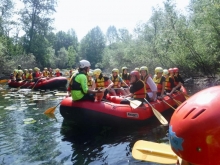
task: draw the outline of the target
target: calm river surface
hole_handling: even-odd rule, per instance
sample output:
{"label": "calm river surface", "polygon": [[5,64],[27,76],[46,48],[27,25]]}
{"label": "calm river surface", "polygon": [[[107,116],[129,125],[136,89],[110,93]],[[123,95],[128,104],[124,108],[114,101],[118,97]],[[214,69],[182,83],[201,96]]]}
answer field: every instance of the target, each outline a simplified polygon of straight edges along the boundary
{"label": "calm river surface", "polygon": [[[138,161],[132,158],[131,153],[134,143],[138,140],[145,140],[157,142],[163,142],[168,143],[167,132],[169,126],[161,126],[157,119],[154,117],[147,121],[146,125],[140,126],[135,125],[123,126],[122,125],[113,127],[102,125],[92,125],[72,123],[71,124],[63,120],[63,119],[59,112],[59,106],[56,108],[55,115],[49,117],[43,114],[45,110],[59,103],[63,99],[54,95],[57,91],[37,91],[33,92],[27,91],[23,94],[6,89],[0,91],[0,165],[73,165],[71,164],[82,165],[86,164],[93,165],[126,165],[147,164],[151,165],[154,163],[149,163]],[[170,110],[163,114],[168,121],[174,111]],[[193,88],[189,88],[189,93],[193,93]]]}

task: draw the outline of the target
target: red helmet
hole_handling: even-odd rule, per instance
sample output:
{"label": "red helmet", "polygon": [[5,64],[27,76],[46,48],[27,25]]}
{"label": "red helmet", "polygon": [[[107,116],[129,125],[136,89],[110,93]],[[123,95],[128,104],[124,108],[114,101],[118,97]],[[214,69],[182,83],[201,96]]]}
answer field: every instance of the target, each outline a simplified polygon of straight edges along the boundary
{"label": "red helmet", "polygon": [[172,68],[170,68],[168,69],[169,73],[173,73],[174,71],[174,69]]}
{"label": "red helmet", "polygon": [[132,71],[130,74],[130,76],[135,76],[138,81],[140,78],[140,73],[137,71]]}
{"label": "red helmet", "polygon": [[220,91],[220,86],[216,86],[201,91],[196,94],[192,96],[176,109],[171,119],[169,129],[169,138],[172,149],[178,156],[187,161],[193,164],[204,165],[215,165],[220,164],[220,109],[219,105]]}
{"label": "red helmet", "polygon": [[175,67],[174,69],[173,67],[173,72],[175,73],[179,72],[179,69]]}

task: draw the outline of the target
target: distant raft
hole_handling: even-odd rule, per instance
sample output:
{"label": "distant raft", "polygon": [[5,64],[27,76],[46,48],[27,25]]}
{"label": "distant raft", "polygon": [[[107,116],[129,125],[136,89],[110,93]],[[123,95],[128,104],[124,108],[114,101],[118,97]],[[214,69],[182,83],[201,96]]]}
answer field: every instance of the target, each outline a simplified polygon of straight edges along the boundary
{"label": "distant raft", "polygon": [[67,78],[65,77],[53,77],[51,78],[43,78],[36,83],[36,84],[35,86],[35,82],[31,82],[21,81],[18,82],[13,80],[9,80],[8,82],[8,86],[14,88],[19,88],[17,87],[26,88],[30,88],[30,89],[34,87],[34,89],[55,89],[63,87],[66,87],[67,83]]}

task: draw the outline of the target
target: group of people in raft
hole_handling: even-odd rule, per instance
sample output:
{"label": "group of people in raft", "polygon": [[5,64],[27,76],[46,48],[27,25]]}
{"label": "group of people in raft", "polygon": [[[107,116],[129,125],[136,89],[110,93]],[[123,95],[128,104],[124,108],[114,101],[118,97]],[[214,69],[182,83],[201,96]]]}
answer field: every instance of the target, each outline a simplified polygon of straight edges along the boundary
{"label": "group of people in raft", "polygon": [[[210,88],[202,91],[197,95],[191,97],[187,100],[187,104],[182,105],[179,112],[177,112],[172,115],[169,131],[169,138],[173,151],[182,158],[181,164],[177,159],[177,164],[186,165],[193,165],[197,164],[202,165],[214,165],[220,164],[219,153],[219,135],[220,123],[218,118],[220,114],[218,98],[219,98],[219,88],[214,89]],[[141,67],[139,70],[137,69],[128,74],[126,66],[122,68],[121,78],[120,78],[118,69],[113,69],[111,78],[103,76],[100,69],[94,69],[93,74],[89,72],[90,66],[90,62],[86,60],[81,60],[79,66],[79,71],[71,76],[69,87],[73,100],[93,100],[90,94],[96,94],[99,90],[99,88],[103,88],[115,94],[114,87],[123,91],[120,87],[124,86],[130,93],[125,95],[125,97],[130,96],[135,99],[139,99],[147,98],[146,93],[150,99],[155,101],[156,96],[163,97],[164,91],[169,91],[168,95],[176,91],[183,82],[178,73],[178,69],[176,68],[164,70],[160,67],[155,68],[155,75],[152,79],[149,75],[148,70],[146,66]],[[95,87],[89,88],[92,75],[95,75]],[[208,101],[204,101],[204,96],[208,96]],[[213,93],[213,97],[210,97],[210,93]],[[97,88],[98,90],[93,90],[93,88]],[[199,136],[195,135],[199,132]],[[130,79],[130,81],[126,80]]]}
{"label": "group of people in raft", "polygon": [[[120,75],[118,69],[113,69],[110,77],[104,76],[102,73],[101,69],[96,69],[90,72],[90,62],[86,60],[81,60],[79,63],[79,67],[78,71],[71,76],[68,89],[69,93],[74,101],[83,100],[89,100],[94,101],[95,99],[94,95],[98,92],[104,91],[104,100],[108,93],[113,96],[116,96],[119,92],[122,97],[131,99],[135,99],[144,102],[144,99],[147,99],[149,101],[155,101],[158,99],[162,99],[165,95],[170,95],[180,89],[184,82],[179,73],[179,68],[162,69],[161,67],[155,67],[155,74],[153,78],[149,75],[148,69],[145,65],[139,68],[135,68],[130,74],[127,67],[122,67],[122,72]],[[128,104],[130,103],[127,99],[121,100],[121,104]]]}
{"label": "group of people in raft", "polygon": [[44,69],[41,73],[40,69],[37,67],[36,67],[33,69],[26,69],[22,70],[20,65],[19,64],[18,69],[14,69],[13,73],[11,74],[10,79],[13,81],[17,81],[17,82],[21,81],[36,82],[40,79],[45,78],[57,77],[62,76],[62,73],[61,73],[59,68],[55,69],[55,73],[54,74],[53,69],[49,68],[50,69],[44,68]]}

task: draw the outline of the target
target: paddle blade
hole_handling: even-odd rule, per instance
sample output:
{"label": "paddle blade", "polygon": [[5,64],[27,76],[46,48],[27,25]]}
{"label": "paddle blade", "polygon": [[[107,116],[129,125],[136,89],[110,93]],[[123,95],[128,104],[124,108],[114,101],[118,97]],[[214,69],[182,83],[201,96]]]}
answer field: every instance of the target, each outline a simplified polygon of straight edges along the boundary
{"label": "paddle blade", "polygon": [[152,162],[156,163],[167,164],[174,164],[176,163],[178,158],[172,150],[170,146],[166,144],[161,144],[147,141],[139,140],[134,145],[132,151],[132,155],[135,159],[139,160]]}
{"label": "paddle blade", "polygon": [[161,123],[161,124],[166,125],[168,125],[168,121],[163,117],[161,113],[156,110],[156,109],[152,107],[152,110],[154,114],[158,119]]}
{"label": "paddle blade", "polygon": [[46,114],[54,113],[54,112],[56,108],[56,106],[52,107],[48,109],[43,113]]}
{"label": "paddle blade", "polygon": [[142,103],[141,101],[135,100],[129,100],[130,102],[130,106],[134,109],[138,108]]}

